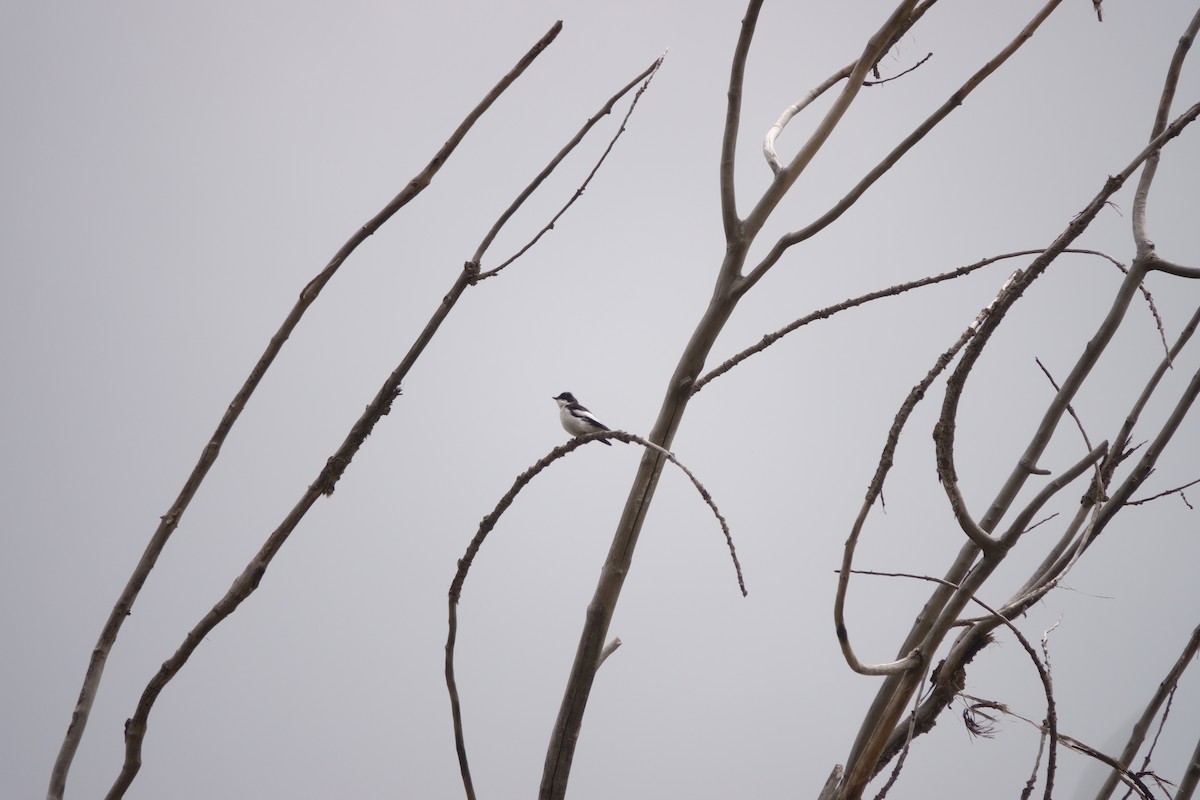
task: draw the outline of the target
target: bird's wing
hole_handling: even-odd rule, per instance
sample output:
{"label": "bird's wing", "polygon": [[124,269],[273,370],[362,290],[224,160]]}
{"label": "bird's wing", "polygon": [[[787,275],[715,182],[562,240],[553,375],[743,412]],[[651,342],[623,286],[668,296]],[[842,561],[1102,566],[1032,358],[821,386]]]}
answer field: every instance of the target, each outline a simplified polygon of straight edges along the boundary
{"label": "bird's wing", "polygon": [[568,408],[573,417],[596,427],[601,430],[610,430],[607,426],[600,422],[587,408],[577,404],[571,404]]}

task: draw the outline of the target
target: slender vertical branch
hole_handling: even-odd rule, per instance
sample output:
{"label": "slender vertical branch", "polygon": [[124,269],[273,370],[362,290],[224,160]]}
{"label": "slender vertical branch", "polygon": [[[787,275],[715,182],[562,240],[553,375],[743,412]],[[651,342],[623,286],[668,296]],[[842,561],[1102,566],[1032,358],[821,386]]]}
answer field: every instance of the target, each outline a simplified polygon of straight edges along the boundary
{"label": "slender vertical branch", "polygon": [[[1183,64],[1200,27],[1200,10],[1199,8],[1178,43],[1167,72],[1149,139],[1154,140],[1162,134],[1166,128]],[[1155,176],[1159,159],[1157,149],[1148,159],[1140,177],[1138,186],[1135,192],[1132,211],[1132,229],[1138,257],[1143,258],[1153,255],[1154,245],[1148,235],[1146,214],[1149,192]]]}
{"label": "slender vertical branch", "polygon": [[727,94],[727,106],[721,148],[719,175],[719,186],[722,219],[726,241],[730,241],[738,237],[741,223],[737,210],[734,174],[736,161],[736,149],[741,116],[741,105],[746,63],[763,0],[751,0],[741,24],[741,30],[732,60],[731,72]]}

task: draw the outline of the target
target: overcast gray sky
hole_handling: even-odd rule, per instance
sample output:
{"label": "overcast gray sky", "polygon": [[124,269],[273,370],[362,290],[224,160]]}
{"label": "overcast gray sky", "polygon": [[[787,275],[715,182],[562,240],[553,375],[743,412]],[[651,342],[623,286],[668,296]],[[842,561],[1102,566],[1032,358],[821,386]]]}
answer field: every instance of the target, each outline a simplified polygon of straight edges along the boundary
{"label": "overcast gray sky", "polygon": [[[470,108],[557,18],[564,32],[473,131],[430,188],[354,254],[311,309],[247,408],[123,627],[68,783],[69,797],[102,796],[121,767],[123,726],[147,681],[221,595],[312,480],[428,318],[497,215],[600,103],[666,50],[668,58],[598,178],[547,238],[501,276],[468,291],[331,497],[319,502],[277,557],[257,593],[211,634],[157,702],[132,798],[462,796],[442,673],[447,587],[468,540],[516,475],[565,439],[551,397],[569,389],[611,426],[647,434],[674,364],[708,299],[723,251],[716,171],[729,64],[742,3],[636,2],[10,3],[0,15],[0,215],[3,502],[0,506],[0,796],[42,796],[101,624],[224,410],[308,279],[423,166]],[[832,623],[834,570],[899,402],[1023,261],[1006,261],[960,281],[873,305],[806,328],[707,387],[693,402],[673,449],[703,480],[732,526],[750,594],[740,597],[719,527],[683,478],[668,473],[650,516],[611,631],[626,643],[599,672],[570,784],[574,798],[814,796],[833,764],[843,762],[878,680],[854,675],[839,656]],[[714,350],[714,364],[803,314],[848,297],[1013,250],[1044,247],[1146,141],[1168,59],[1193,10],[1184,2],[1107,2],[1102,25],[1086,0],[1069,0],[1024,49],[827,232],[789,253],[741,305]],[[476,561],[460,605],[458,674],[476,786],[484,798],[532,796],[585,611],[639,455],[633,447],[587,447],[537,478],[505,516]],[[1031,638],[1059,621],[1050,640],[1062,732],[1113,750],[1199,620],[1197,515],[1176,497],[1124,512],[1060,589],[1019,623]],[[1034,356],[1062,378],[1093,332],[1122,276],[1102,259],[1063,257],[1016,308],[969,385],[960,420],[959,473],[971,508],[982,511],[1027,441],[1051,393]],[[882,61],[891,75],[934,53],[918,71],[865,93],[767,229],[764,242],[818,215],[1018,31],[1039,3],[943,2]],[[758,144],[780,111],[853,57],[891,9],[874,2],[766,3],[748,67],[737,181],[743,214],[770,178]],[[936,480],[929,434],[940,399],[940,384],[905,434],[882,512],[872,515],[858,566],[942,575],[962,540]],[[891,798],[956,797],[967,779],[982,800],[1017,795],[1038,749],[1035,731],[1007,720],[994,740],[970,740],[952,712],[917,745]],[[1076,404],[1094,442],[1112,436],[1162,350],[1153,319],[1142,301]],[[1200,262],[1198,133],[1191,129],[1166,152],[1151,201],[1150,233],[1167,259]],[[897,579],[856,578],[849,601],[851,634],[864,660],[890,660],[929,590]],[[1019,645],[1005,635],[972,666],[967,690],[1041,720],[1040,686]],[[576,188],[620,117],[607,122],[493,245],[486,268],[520,246]],[[1200,678],[1187,676],[1153,764],[1177,780],[1200,730]],[[1131,260],[1129,186],[1078,244]],[[1196,418],[1186,422],[1150,484],[1157,491],[1200,477]],[[1199,301],[1196,285],[1157,274],[1150,283],[1168,338],[1176,335]],[[1000,573],[984,600],[1002,603],[1062,530],[1049,522]],[[1059,471],[1083,453],[1076,429],[1064,424],[1044,466]],[[1151,417],[1161,418],[1197,366],[1195,349],[1182,357]],[[1196,55],[1181,80],[1177,113],[1200,96]],[[1064,754],[1060,781],[1070,795],[1087,766]],[[818,117],[803,116],[780,139],[788,153]]]}

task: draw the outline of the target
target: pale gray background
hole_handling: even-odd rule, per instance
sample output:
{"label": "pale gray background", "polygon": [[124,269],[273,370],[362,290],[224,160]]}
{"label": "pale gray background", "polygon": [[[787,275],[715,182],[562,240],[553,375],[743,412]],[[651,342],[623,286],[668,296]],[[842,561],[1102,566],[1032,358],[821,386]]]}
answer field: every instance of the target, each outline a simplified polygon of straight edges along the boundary
{"label": "pale gray background", "polygon": [[[677,355],[707,300],[722,251],[715,174],[729,62],[743,4],[676,2],[251,3],[9,3],[0,14],[2,361],[0,796],[40,797],[106,613],[223,411],[300,290],[344,240],[403,186],[503,72],[559,17],[564,33],[473,132],[430,189],[356,253],[313,307],[246,411],[123,628],[67,787],[71,797],[102,796],[120,767],[123,725],[147,680],[221,594],[316,474],[401,355],[501,209],[604,99],[669,47],[668,60],[597,181],[546,241],[502,276],[468,292],[331,498],[318,503],[243,608],[208,638],[154,709],[133,798],[461,796],[442,671],[447,583],[475,527],[518,473],[564,439],[550,396],[570,389],[612,426],[647,433]],[[904,394],[1021,263],[1014,260],[959,282],[852,312],[801,332],[708,387],[691,406],[674,449],[704,480],[733,526],[751,596],[739,597],[718,526],[681,477],[669,473],[650,517],[612,629],[627,643],[601,670],[571,780],[573,797],[810,797],[847,750],[877,681],[849,673],[837,650],[831,618],[835,566],[893,415]],[[1086,0],[1069,0],[1025,49],[824,236],[792,251],[741,306],[713,354],[720,360],[802,314],[849,296],[1010,250],[1044,246],[1145,143],[1167,60],[1193,9],[1183,2],[1108,2],[1100,25]],[[464,591],[458,674],[476,783],[483,797],[531,797],[581,623],[639,452],[590,446],[534,481],[486,544]],[[1051,642],[1062,731],[1112,750],[1197,623],[1197,516],[1176,498],[1124,513],[1060,590],[1020,624],[1032,638],[1061,618]],[[1103,261],[1064,257],[1017,308],[969,385],[961,419],[959,473],[973,509],[988,503],[1051,394],[1033,356],[1063,377],[1106,308],[1120,275]],[[1018,30],[1038,3],[945,2],[882,63],[896,73],[933,51],[933,60],[905,79],[867,92],[769,228],[774,234],[809,222]],[[767,3],[750,60],[738,180],[743,213],[768,177],[758,142],[782,109],[856,54],[889,3]],[[858,566],[941,574],[960,541],[935,476],[928,435],[941,393],[934,392],[903,441],[883,513],[872,515]],[[892,797],[1015,797],[1037,750],[1033,730],[1008,720],[995,740],[970,740],[951,712],[916,748]],[[1143,301],[1077,404],[1094,440],[1111,436],[1162,346]],[[1197,264],[1197,131],[1170,147],[1151,200],[1151,232],[1166,258]],[[850,633],[863,659],[891,659],[928,586],[859,577],[850,591]],[[1006,636],[971,669],[968,690],[1041,720],[1040,686],[1019,645]],[[612,120],[493,247],[490,266],[525,240],[573,190],[612,130]],[[1200,729],[1199,684],[1187,676],[1154,764],[1177,779]],[[1128,187],[1079,244],[1132,258]],[[1158,490],[1197,478],[1197,422],[1187,422],[1151,483]],[[1197,304],[1195,286],[1156,275],[1150,284],[1171,337]],[[1001,602],[1042,553],[1019,552],[984,599]],[[1077,432],[1065,425],[1045,464],[1059,470],[1082,452]],[[1064,753],[1060,778],[1069,797],[1086,770],[1080,758]],[[1200,95],[1194,60],[1181,80],[1179,109]],[[1170,379],[1170,398],[1197,366],[1194,347]],[[796,120],[780,144],[788,153],[816,116]],[[1039,548],[1059,535],[1053,522],[1029,538]]]}

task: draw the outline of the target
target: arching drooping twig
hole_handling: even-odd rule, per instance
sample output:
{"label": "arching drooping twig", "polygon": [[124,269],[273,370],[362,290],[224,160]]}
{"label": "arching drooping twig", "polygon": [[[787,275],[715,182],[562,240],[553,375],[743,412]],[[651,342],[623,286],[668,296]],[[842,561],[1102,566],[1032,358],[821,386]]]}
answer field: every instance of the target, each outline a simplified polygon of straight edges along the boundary
{"label": "arching drooping twig", "polygon": [[[448,594],[448,631],[445,649],[445,676],[451,703],[451,711],[460,771],[468,800],[474,800],[475,796],[466,751],[460,700],[455,676],[454,659],[457,631],[457,608],[469,570],[483,543],[518,495],[535,477],[552,464],[581,446],[600,439],[615,439],[628,443],[636,443],[657,452],[680,469],[689,479],[718,521],[725,536],[741,593],[747,595],[741,568],[728,525],[708,491],[693,473],[671,453],[640,436],[617,430],[606,430],[575,438],[555,448],[516,478],[513,484],[496,505],[481,521],[478,529],[460,560]],[[597,659],[597,667],[622,644],[617,637],[603,649]]]}

